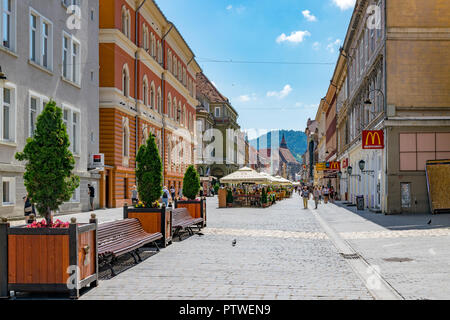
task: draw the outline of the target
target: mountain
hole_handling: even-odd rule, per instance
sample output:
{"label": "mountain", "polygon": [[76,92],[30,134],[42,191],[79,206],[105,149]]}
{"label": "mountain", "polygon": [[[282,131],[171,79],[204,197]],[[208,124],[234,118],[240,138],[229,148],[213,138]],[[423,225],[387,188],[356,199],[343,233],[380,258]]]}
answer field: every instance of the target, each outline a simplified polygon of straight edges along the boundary
{"label": "mountain", "polygon": [[259,141],[259,148],[262,149],[271,148],[271,141],[272,133],[276,134],[277,132],[279,135],[279,141],[280,143],[284,134],[288,147],[296,159],[301,163],[302,159],[301,156],[306,152],[307,146],[307,137],[305,133],[300,131],[290,130],[280,130],[278,131],[273,131],[263,135],[258,138],[249,141],[250,145],[257,149],[258,147],[258,139]]}

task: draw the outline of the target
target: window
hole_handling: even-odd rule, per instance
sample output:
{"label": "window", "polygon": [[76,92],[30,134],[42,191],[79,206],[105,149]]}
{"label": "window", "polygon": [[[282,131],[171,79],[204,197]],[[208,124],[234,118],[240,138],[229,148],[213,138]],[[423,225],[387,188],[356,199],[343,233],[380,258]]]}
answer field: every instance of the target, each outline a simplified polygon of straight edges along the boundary
{"label": "window", "polygon": [[81,122],[79,110],[67,105],[63,104],[62,111],[63,109],[63,120],[66,127],[67,132],[69,136],[70,144],[70,150],[76,155],[80,154],[80,131],[81,133],[80,126]]}
{"label": "window", "polygon": [[15,8],[16,4],[16,0],[0,0],[0,10],[1,14],[0,19],[0,32],[2,39],[1,45],[6,48],[12,51],[15,51],[15,42],[16,20],[16,10]]}
{"label": "window", "polygon": [[122,33],[128,38],[130,38],[130,13],[128,9],[124,6],[122,8]]}
{"label": "window", "polygon": [[160,113],[161,113],[161,89],[159,86],[157,96],[157,112]]}
{"label": "window", "polygon": [[15,178],[3,177],[2,180],[2,204],[3,206],[8,205],[14,205],[15,203]]}
{"label": "window", "polygon": [[424,171],[427,160],[438,160],[450,158],[450,133],[430,133],[422,132],[420,133],[401,133],[399,138],[400,140],[400,171]]}
{"label": "window", "polygon": [[128,197],[128,179],[126,178],[124,178],[124,199],[127,199]]}
{"label": "window", "polygon": [[168,50],[168,60],[167,65],[168,63],[168,68],[169,72],[172,72],[172,55],[170,50]]}
{"label": "window", "polygon": [[154,84],[152,81],[150,92],[150,107],[153,109],[155,109],[155,91]]}
{"label": "window", "polygon": [[1,130],[0,135],[0,140],[11,142],[15,141],[15,88],[9,87],[4,88],[0,89],[0,126]]}
{"label": "window", "polygon": [[129,95],[129,75],[128,66],[126,65],[124,65],[122,73],[122,92],[125,97],[128,97]]}
{"label": "window", "polygon": [[167,114],[170,119],[172,116],[172,112],[171,99],[171,95],[169,92],[167,100]]}
{"label": "window", "polygon": [[30,18],[30,60],[37,64],[52,71],[52,57],[53,44],[52,23],[47,19],[39,14],[35,11],[31,9]]}
{"label": "window", "polygon": [[75,203],[80,203],[80,187],[78,187],[74,192],[70,201],[70,202]]}
{"label": "window", "polygon": [[80,53],[80,45],[79,41],[74,38],[74,37],[70,35],[65,33],[63,36],[63,50],[62,73],[64,78],[73,82],[80,85],[80,73],[81,68]]}
{"label": "window", "polygon": [[151,56],[154,58],[156,58],[156,40],[154,35],[152,32],[151,37]]}
{"label": "window", "polygon": [[220,117],[220,107],[216,107],[215,110],[215,115],[216,117]]}
{"label": "window", "polygon": [[45,107],[49,100],[47,97],[38,94],[30,91],[29,94],[30,98],[29,99],[29,135],[30,137],[34,135],[34,131],[36,130],[36,123],[38,115],[40,114]]}
{"label": "window", "polygon": [[124,165],[128,165],[129,151],[129,142],[130,138],[129,123],[129,118],[125,117],[124,116],[122,121],[123,125],[123,139],[122,144],[123,142],[122,148],[123,148],[122,152],[123,158],[123,163]]}
{"label": "window", "polygon": [[143,104],[146,106],[148,106],[148,82],[147,77],[144,77],[143,84]]}
{"label": "window", "polygon": [[173,56],[173,73],[176,77],[177,75],[177,69],[178,71],[177,65],[177,61],[175,56]]}
{"label": "window", "polygon": [[148,33],[148,29],[146,25],[144,23],[143,28],[143,46],[144,50],[148,52],[149,47],[148,44],[149,39],[147,38],[149,37]]}

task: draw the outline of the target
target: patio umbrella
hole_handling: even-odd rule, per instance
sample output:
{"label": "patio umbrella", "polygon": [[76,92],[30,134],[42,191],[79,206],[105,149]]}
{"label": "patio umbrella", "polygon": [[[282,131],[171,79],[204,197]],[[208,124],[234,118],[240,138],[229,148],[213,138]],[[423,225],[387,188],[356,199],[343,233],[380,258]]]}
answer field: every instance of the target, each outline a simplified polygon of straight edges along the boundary
{"label": "patio umbrella", "polygon": [[250,168],[246,167],[244,167],[229,175],[220,179],[220,182],[226,184],[243,184],[247,183],[254,184],[267,184],[269,181],[269,179],[263,175]]}

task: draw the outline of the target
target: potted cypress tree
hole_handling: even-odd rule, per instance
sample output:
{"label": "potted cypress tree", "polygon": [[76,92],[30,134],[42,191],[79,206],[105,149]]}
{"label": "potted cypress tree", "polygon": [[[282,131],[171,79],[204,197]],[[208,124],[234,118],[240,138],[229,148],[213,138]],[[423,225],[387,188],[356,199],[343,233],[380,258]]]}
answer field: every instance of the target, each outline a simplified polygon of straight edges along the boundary
{"label": "potted cypress tree", "polygon": [[70,142],[66,127],[63,121],[62,111],[54,101],[50,101],[38,117],[33,137],[28,138],[23,152],[18,152],[15,156],[18,161],[26,161],[25,167],[24,182],[28,194],[36,204],[37,210],[44,219],[25,226],[11,228],[6,220],[0,223],[0,289],[0,297],[8,297],[10,291],[33,291],[68,292],[72,298],[78,298],[80,288],[91,283],[95,286],[98,282],[97,241],[97,221],[93,215],[89,224],[80,224],[73,218],[70,224],[59,221],[53,221],[52,212],[65,202],[70,200],[75,190],[79,185],[79,177],[72,173],[75,166],[75,160],[69,148]]}
{"label": "potted cypress tree", "polygon": [[162,246],[165,247],[171,242],[172,234],[172,215],[171,209],[161,205],[158,201],[162,195],[162,169],[163,171],[162,161],[155,139],[154,135],[151,135],[146,142],[139,149],[136,159],[137,167],[135,171],[137,183],[137,187],[139,198],[138,204],[133,207],[128,207],[128,203],[124,205],[124,219],[131,218],[135,218],[139,220],[143,228],[146,232],[151,234],[160,232],[163,235]]}
{"label": "potted cypress tree", "polygon": [[187,169],[184,176],[183,183],[183,194],[188,200],[180,200],[175,202],[175,208],[187,208],[190,214],[194,218],[203,218],[203,227],[206,227],[206,197],[197,198],[201,186],[200,181],[200,177],[197,171],[193,165],[190,165]]}

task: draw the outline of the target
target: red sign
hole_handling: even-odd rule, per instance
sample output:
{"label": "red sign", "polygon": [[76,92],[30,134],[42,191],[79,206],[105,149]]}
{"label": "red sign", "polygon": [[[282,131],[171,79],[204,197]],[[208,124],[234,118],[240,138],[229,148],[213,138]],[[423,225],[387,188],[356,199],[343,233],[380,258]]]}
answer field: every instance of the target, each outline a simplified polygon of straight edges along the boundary
{"label": "red sign", "polygon": [[365,149],[384,149],[384,132],[383,130],[380,130],[376,131],[363,131],[362,136],[362,148]]}
{"label": "red sign", "polygon": [[348,167],[349,166],[348,162],[349,164],[349,159],[347,158],[343,160],[342,163],[342,168],[344,169]]}

